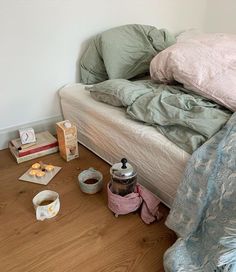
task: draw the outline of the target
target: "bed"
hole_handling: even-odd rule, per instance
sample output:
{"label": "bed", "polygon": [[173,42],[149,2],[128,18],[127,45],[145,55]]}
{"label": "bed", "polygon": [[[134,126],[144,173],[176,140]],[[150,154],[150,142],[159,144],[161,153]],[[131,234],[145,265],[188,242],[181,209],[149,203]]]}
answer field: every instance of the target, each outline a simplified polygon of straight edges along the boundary
{"label": "bed", "polygon": [[[60,97],[63,114],[65,119],[69,119],[77,125],[78,133],[78,141],[84,145],[110,164],[115,163],[125,156],[138,169],[139,182],[156,194],[167,206],[171,207],[187,161],[192,153],[221,129],[233,113],[228,110],[235,110],[236,106],[232,91],[235,85],[235,36],[219,34],[205,35],[197,35],[192,38],[185,38],[185,34],[176,44],[174,38],[167,30],[159,30],[151,26],[135,25],[127,25],[108,30],[97,36],[92,40],[80,60],[81,78],[82,84],[77,84],[66,86],[60,90]],[[150,68],[151,81],[132,80],[137,76],[147,73]]]}
{"label": "bed", "polygon": [[[88,85],[76,84],[62,88],[60,94],[62,109],[65,118],[69,119],[78,126],[78,141],[112,165],[124,156],[138,169],[139,182],[156,194],[171,209],[165,225],[174,230],[179,237],[176,242],[164,255],[164,271],[235,271],[236,264],[235,231],[235,175],[236,95],[236,35],[223,33],[201,34],[188,38],[184,36],[171,46],[173,39],[166,39],[164,33],[148,26],[135,25],[116,28],[97,36],[83,56],[81,62],[81,78],[83,83]],[[151,81],[135,81],[133,77],[141,74],[149,69],[148,62],[150,66]]]}
{"label": "bed", "polygon": [[151,126],[146,126],[139,122],[127,118],[124,109],[112,106],[96,101],[91,97],[89,92],[84,89],[85,85],[79,84],[74,84],[63,87],[60,91],[60,95],[62,110],[65,119],[69,119],[77,126],[78,132],[78,141],[110,164],[117,162],[124,156],[137,168],[139,182],[158,196],[167,206],[171,207],[174,198],[179,184],[181,180],[186,163],[190,155],[170,141]]}

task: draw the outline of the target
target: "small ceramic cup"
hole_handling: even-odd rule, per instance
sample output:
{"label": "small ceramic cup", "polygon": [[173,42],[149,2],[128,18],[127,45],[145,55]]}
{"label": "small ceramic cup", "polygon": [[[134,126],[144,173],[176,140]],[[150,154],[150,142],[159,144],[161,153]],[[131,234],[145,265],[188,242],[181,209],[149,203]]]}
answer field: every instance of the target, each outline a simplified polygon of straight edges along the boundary
{"label": "small ceramic cup", "polygon": [[78,176],[78,181],[81,191],[88,194],[94,194],[100,191],[102,191],[101,190],[103,186],[103,175],[98,171],[93,168],[89,168],[89,169],[82,171]]}
{"label": "small ceramic cup", "polygon": [[32,201],[35,209],[36,211],[36,219],[42,221],[47,218],[51,218],[55,216],[56,216],[59,211],[60,207],[59,194],[56,192],[49,190],[45,190],[43,191],[42,191],[35,196]]}

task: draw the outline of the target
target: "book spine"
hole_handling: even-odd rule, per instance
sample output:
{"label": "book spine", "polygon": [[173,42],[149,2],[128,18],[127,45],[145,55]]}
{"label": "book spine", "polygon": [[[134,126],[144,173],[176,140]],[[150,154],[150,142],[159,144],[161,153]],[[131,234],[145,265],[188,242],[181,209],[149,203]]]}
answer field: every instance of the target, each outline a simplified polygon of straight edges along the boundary
{"label": "book spine", "polygon": [[32,154],[46,150],[54,147],[58,146],[58,142],[53,142],[55,143],[52,143],[42,146],[35,148],[33,148],[29,150],[25,150],[19,151],[19,157],[22,157]]}
{"label": "book spine", "polygon": [[40,157],[54,153],[58,152],[58,146],[57,146],[46,150],[44,150],[40,152],[28,155],[23,157],[19,157],[15,154],[14,150],[10,147],[9,146],[10,151],[18,164],[23,162],[38,158],[39,157]]}

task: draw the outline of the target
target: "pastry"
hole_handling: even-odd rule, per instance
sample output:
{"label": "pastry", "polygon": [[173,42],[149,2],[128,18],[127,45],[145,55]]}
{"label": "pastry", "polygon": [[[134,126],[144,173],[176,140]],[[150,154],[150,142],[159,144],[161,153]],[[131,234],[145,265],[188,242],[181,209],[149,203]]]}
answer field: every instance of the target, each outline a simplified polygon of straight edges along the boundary
{"label": "pastry", "polygon": [[37,174],[38,170],[30,170],[29,173],[30,176],[35,176]]}
{"label": "pastry", "polygon": [[41,178],[41,177],[45,176],[45,172],[44,171],[38,170],[36,174],[36,176]]}
{"label": "pastry", "polygon": [[46,171],[50,172],[54,170],[54,166],[52,165],[46,165],[45,168]]}
{"label": "pastry", "polygon": [[36,163],[32,165],[31,168],[34,169],[40,169],[41,166],[40,163]]}

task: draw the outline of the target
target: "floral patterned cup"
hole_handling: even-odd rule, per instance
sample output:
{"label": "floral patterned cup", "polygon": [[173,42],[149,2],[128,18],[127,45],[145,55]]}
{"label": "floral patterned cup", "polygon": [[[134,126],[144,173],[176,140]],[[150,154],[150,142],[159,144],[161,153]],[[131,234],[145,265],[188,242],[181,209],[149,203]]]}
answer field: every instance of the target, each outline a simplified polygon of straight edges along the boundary
{"label": "floral patterned cup", "polygon": [[36,211],[36,219],[42,221],[47,218],[51,218],[55,216],[56,216],[59,211],[60,207],[59,194],[56,192],[49,190],[45,190],[43,191],[42,191],[35,196],[32,201],[35,209]]}

